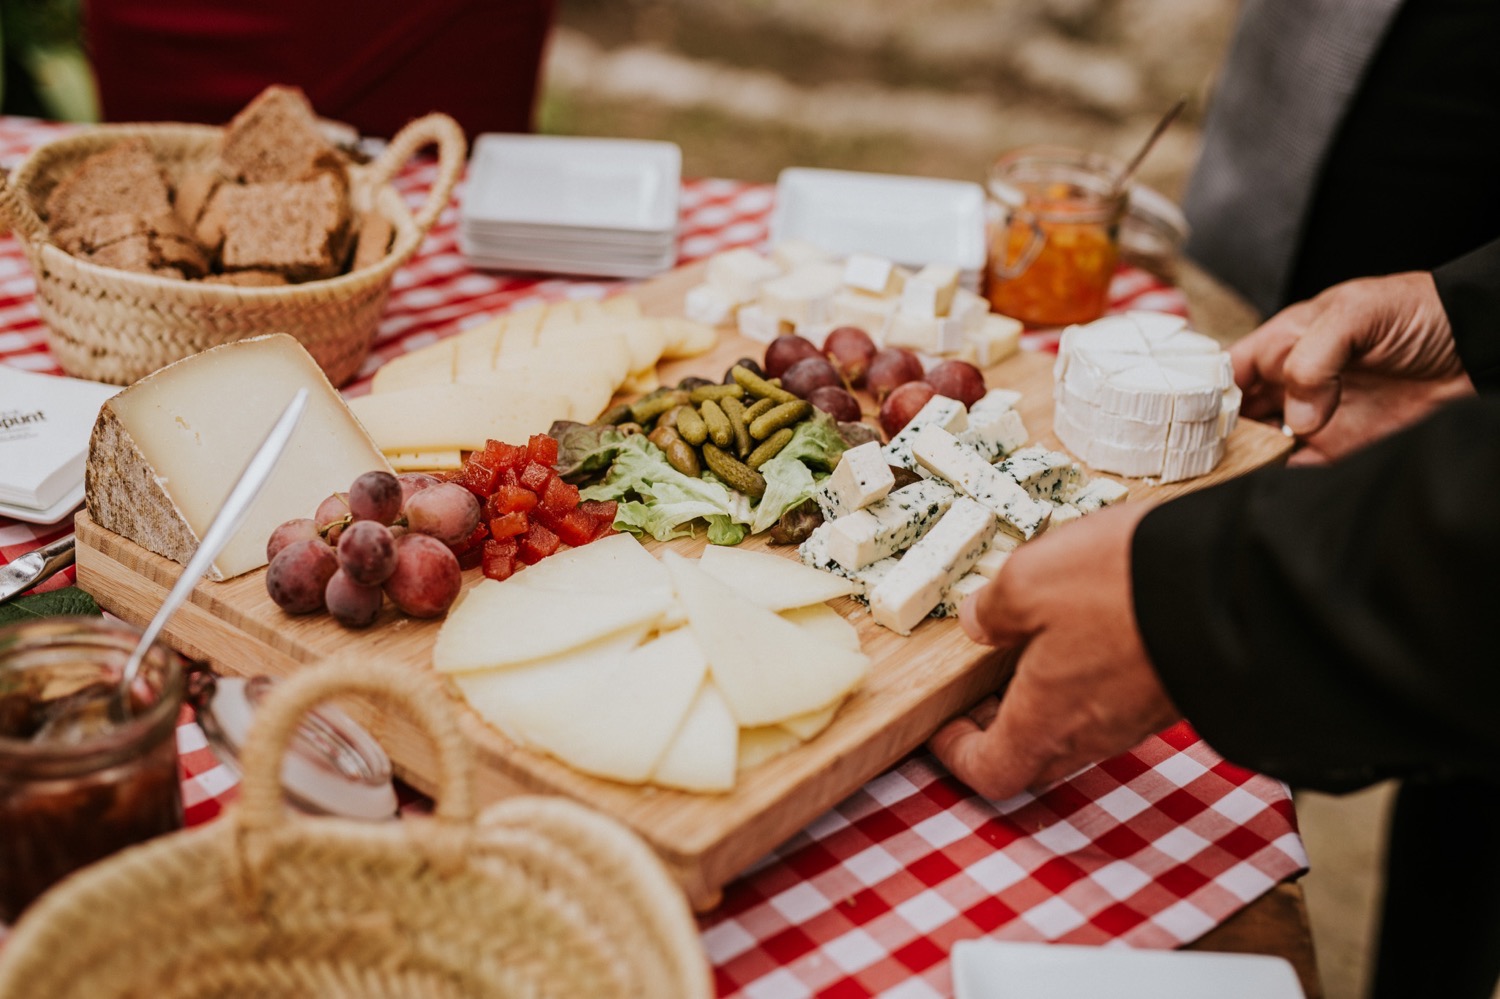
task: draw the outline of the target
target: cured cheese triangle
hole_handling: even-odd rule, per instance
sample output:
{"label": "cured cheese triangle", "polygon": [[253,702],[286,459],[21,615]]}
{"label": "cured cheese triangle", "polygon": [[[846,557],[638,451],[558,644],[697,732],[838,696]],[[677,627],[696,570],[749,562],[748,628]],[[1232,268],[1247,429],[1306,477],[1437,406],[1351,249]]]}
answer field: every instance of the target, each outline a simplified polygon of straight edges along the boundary
{"label": "cured cheese triangle", "polygon": [[809,606],[793,608],[780,612],[780,616],[804,629],[813,637],[855,651],[860,651],[860,641],[857,629],[839,613],[825,604],[814,604]]}
{"label": "cured cheese triangle", "polygon": [[746,771],[779,756],[800,744],[801,740],[791,732],[779,726],[771,725],[741,729],[736,764],[737,771]]}
{"label": "cured cheese triangle", "polygon": [[586,592],[610,594],[637,589],[671,587],[670,577],[658,561],[629,533],[619,533],[601,538],[586,545],[557,552],[511,577],[511,581],[529,588],[573,593]]}
{"label": "cured cheese triangle", "polygon": [[150,374],[104,403],[92,433],[86,470],[86,502],[93,521],[158,554],[185,563],[197,549],[198,543],[244,468],[299,388],[309,389],[307,408],[287,447],[239,530],[229,541],[207,574],[212,579],[227,579],[266,564],[266,543],[273,529],[289,519],[311,516],[321,501],[363,473],[391,467],[305,349],[291,336],[279,334],[229,343],[188,357]]}
{"label": "cured cheese triangle", "polygon": [[661,785],[694,792],[723,792],[733,789],[736,775],[740,729],[722,695],[712,681],[704,681],[680,728],[652,774],[652,781]]}
{"label": "cured cheese triangle", "polygon": [[864,654],[812,637],[803,629],[768,610],[746,602],[736,592],[675,552],[667,552],[663,558],[693,631],[708,660],[710,671],[737,721],[743,726],[768,725],[827,706],[854,687],[865,675],[869,661]]}
{"label": "cured cheese triangle", "polygon": [[708,667],[691,631],[683,629],[665,634],[637,648],[570,700],[550,700],[520,721],[528,741],[580,771],[629,783],[647,781],[679,730],[702,685]]}
{"label": "cured cheese triangle", "polygon": [[702,570],[727,585],[746,599],[768,610],[777,611],[816,604],[853,593],[853,584],[846,579],[808,567],[784,557],[734,547],[710,545],[698,561]]}

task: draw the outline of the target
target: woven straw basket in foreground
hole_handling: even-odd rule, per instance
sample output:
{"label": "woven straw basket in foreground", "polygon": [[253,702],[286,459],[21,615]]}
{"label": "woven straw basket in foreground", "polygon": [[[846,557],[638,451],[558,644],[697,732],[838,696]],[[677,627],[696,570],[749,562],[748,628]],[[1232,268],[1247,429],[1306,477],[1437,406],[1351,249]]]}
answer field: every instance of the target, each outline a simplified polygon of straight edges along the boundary
{"label": "woven straw basket in foreground", "polygon": [[[244,758],[243,797],[225,818],[130,849],[63,881],[31,906],[0,953],[0,996],[9,999],[320,996],[341,999],[392,997],[514,997],[694,999],[711,995],[711,979],[687,903],[657,858],[636,836],[606,817],[560,798],[523,797],[504,800],[474,818],[468,760],[448,698],[431,678],[388,663],[356,662],[352,657],[315,667],[279,685],[257,719]],[[435,816],[372,824],[340,819],[293,817],[284,811],[277,774],[295,722],[329,696],[356,692],[413,717],[437,746],[441,789]]]}
{"label": "woven straw basket in foreground", "polygon": [[[86,157],[130,137],[146,138],[174,186],[184,167],[206,164],[215,156],[221,128],[176,124],[101,126],[45,144],[32,152],[0,186],[0,227],[8,226],[19,236],[36,276],[38,308],[46,325],[49,350],[70,375],[125,385],[175,360],[223,343],[283,331],[301,341],[336,386],[353,378],[367,354],[388,296],[395,271],[411,257],[448,202],[465,160],[465,141],[459,125],[446,115],[432,114],[409,123],[372,164],[351,168],[351,195],[356,212],[375,207],[393,223],[395,234],[386,256],[373,265],[328,279],[275,287],[243,287],[186,281],[114,269],[75,258],[54,245],[37,212],[54,186]],[[439,173],[422,208],[414,217],[389,181],[416,152],[429,145],[438,146]]]}

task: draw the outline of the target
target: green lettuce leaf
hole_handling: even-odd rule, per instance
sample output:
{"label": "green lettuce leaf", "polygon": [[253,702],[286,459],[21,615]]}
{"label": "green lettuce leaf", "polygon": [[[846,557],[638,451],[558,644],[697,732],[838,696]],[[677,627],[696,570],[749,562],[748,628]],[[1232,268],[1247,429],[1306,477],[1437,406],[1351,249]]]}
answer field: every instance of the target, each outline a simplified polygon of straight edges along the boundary
{"label": "green lettuce leaf", "polygon": [[814,418],[799,425],[785,448],[758,469],[768,486],[755,511],[750,527],[752,534],[768,531],[777,523],[785,512],[798,506],[812,496],[819,478],[813,470],[829,473],[846,447],[836,423],[825,413],[816,410]]}
{"label": "green lettuce leaf", "polygon": [[622,436],[613,463],[603,481],[580,491],[582,499],[617,500],[616,526],[638,533],[645,532],[660,542],[692,533],[691,522],[699,518],[733,518],[733,503],[728,490],[720,483],[684,475],[672,467],[661,450],[640,435]]}

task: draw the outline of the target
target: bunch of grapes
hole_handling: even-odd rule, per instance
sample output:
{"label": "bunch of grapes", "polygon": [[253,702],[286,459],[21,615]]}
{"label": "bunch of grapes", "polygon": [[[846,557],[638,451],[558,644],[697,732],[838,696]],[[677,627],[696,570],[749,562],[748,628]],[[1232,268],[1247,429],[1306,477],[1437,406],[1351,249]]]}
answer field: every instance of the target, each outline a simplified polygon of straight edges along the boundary
{"label": "bunch of grapes", "polygon": [[394,474],[376,470],[356,477],[347,493],[334,493],[320,504],[313,517],[290,520],[274,530],[267,544],[268,568],[266,583],[269,597],[287,613],[304,614],[325,609],[347,628],[366,627],[376,620],[386,597],[402,612],[415,617],[437,617],[446,612],[461,590],[461,568],[452,546],[463,544],[474,532],[482,514],[478,499],[465,487],[421,473]]}

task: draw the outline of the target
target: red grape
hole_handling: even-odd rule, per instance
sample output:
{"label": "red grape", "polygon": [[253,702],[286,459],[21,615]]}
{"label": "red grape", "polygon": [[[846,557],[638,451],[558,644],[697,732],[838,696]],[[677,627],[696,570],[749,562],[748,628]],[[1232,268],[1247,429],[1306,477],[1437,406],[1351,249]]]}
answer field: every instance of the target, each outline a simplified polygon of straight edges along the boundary
{"label": "red grape", "polygon": [[966,408],[972,406],[982,398],[987,390],[983,377],[978,368],[968,362],[960,360],[948,360],[938,363],[922,379],[932,386],[938,394],[962,402]]}
{"label": "red grape", "polygon": [[932,386],[923,381],[910,381],[896,387],[884,400],[880,409],[880,422],[888,437],[894,437],[936,393]]}
{"label": "red grape", "polygon": [[267,543],[267,562],[271,561],[286,546],[297,541],[312,539],[322,541],[316,522],[310,518],[298,518],[285,522],[274,529]]}
{"label": "red grape", "polygon": [[342,520],[350,515],[349,497],[347,492],[337,492],[324,499],[317,508],[313,518],[321,529],[331,524]]}
{"label": "red grape", "polygon": [[431,536],[443,543],[457,545],[469,539],[479,522],[482,509],[477,498],[464,487],[452,482],[442,482],[414,493],[407,501],[405,511],[409,530]]}
{"label": "red grape", "polygon": [[305,539],[288,544],[271,560],[266,577],[267,591],[272,600],[286,612],[294,614],[310,613],[323,608],[325,591],[328,581],[338,569],[338,561],[333,549],[320,539]]}
{"label": "red grape", "polygon": [[882,400],[897,387],[903,384],[921,379],[923,375],[922,365],[916,355],[902,348],[888,347],[877,352],[871,360],[866,375],[866,387],[875,394],[878,400]]}
{"label": "red grape", "polygon": [[820,357],[820,353],[815,345],[801,336],[793,335],[782,335],[777,337],[768,345],[765,355],[764,370],[767,377],[781,377],[786,370],[796,363],[807,358]]}
{"label": "red grape", "polygon": [[433,537],[423,534],[406,534],[396,544],[396,569],[384,584],[384,592],[400,610],[413,617],[436,617],[446,612],[458,595],[462,580],[458,559],[448,547]]}
{"label": "red grape", "polygon": [[817,388],[828,386],[842,386],[839,375],[830,362],[819,355],[800,360],[787,369],[781,376],[782,386],[785,390],[805,399]]}
{"label": "red grape", "polygon": [[821,386],[808,394],[807,399],[814,407],[827,413],[836,420],[846,422],[858,422],[863,416],[858,400],[844,388],[836,386]]}
{"label": "red grape", "polygon": [[879,349],[865,329],[852,326],[843,326],[830,331],[824,343],[823,352],[830,360],[841,376],[850,386],[859,387],[864,381],[870,362]]}
{"label": "red grape", "polygon": [[390,576],[396,565],[395,541],[387,527],[372,520],[356,520],[344,530],[337,547],[338,563],[354,583],[365,586],[378,586]]}
{"label": "red grape", "polygon": [[413,493],[444,481],[428,473],[420,472],[400,473],[397,477],[401,487],[401,497],[403,507]]}
{"label": "red grape", "polygon": [[325,602],[330,613],[340,624],[352,628],[363,628],[373,623],[379,614],[383,600],[382,589],[378,586],[362,585],[354,581],[345,570],[339,569],[329,580],[325,590]]}
{"label": "red grape", "polygon": [[354,480],[348,494],[348,501],[351,514],[356,521],[370,520],[386,526],[392,523],[400,513],[403,500],[402,487],[395,475],[385,471],[377,470],[362,474]]}

